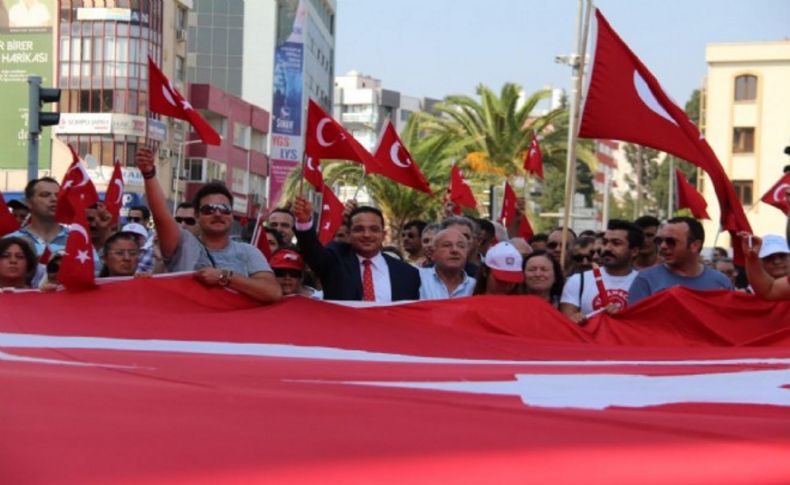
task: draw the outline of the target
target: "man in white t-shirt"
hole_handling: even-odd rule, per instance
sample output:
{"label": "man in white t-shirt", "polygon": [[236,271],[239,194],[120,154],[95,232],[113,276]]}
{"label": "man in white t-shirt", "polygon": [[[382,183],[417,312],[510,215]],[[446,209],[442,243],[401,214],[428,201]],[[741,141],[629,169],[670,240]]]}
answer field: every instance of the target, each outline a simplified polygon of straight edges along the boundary
{"label": "man in white t-shirt", "polygon": [[577,323],[582,323],[592,314],[598,311],[605,311],[611,314],[619,311],[626,307],[628,302],[628,291],[638,272],[632,266],[632,261],[637,255],[644,240],[643,232],[633,223],[622,220],[610,220],[604,236],[600,260],[603,267],[599,269],[609,302],[608,306],[605,306],[592,270],[572,275],[565,284],[560,302],[560,311]]}

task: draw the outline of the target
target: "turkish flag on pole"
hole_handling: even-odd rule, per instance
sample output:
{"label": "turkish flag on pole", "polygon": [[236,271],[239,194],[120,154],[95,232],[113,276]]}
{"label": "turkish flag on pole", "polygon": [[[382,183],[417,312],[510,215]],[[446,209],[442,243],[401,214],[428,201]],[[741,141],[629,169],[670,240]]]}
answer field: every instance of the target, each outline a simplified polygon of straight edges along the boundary
{"label": "turkish flag on pole", "polygon": [[264,225],[263,213],[259,212],[256,222],[256,226],[252,237],[251,244],[261,251],[268,261],[270,261],[272,256],[271,248],[269,245]]}
{"label": "turkish flag on pole", "polygon": [[700,167],[706,171],[715,189],[721,212],[721,226],[732,233],[743,230],[751,233],[751,228],[730,180],[712,150],[696,127],[687,116],[665,93],[654,76],[614,31],[600,12],[596,9],[598,30],[592,74],[582,116],[579,136],[585,138],[616,139],[644,145],[675,155]]}
{"label": "turkish flag on pole", "polygon": [[17,231],[20,227],[18,220],[14,217],[6,203],[2,193],[0,193],[0,237],[2,237],[13,232]]}
{"label": "turkish flag on pole", "polygon": [[707,203],[704,198],[688,181],[681,170],[676,168],[676,186],[677,204],[678,208],[689,208],[696,219],[711,219],[706,211]]}
{"label": "turkish flag on pole", "polygon": [[466,207],[472,209],[476,208],[476,201],[470,187],[463,177],[459,167],[454,163],[451,170],[450,193],[450,199],[454,204],[456,208]]}
{"label": "turkish flag on pole", "polygon": [[538,141],[537,136],[533,133],[529,148],[525,155],[523,168],[528,173],[536,176],[541,179],[543,179],[543,168],[542,155]]}
{"label": "turkish flag on pole", "polygon": [[117,159],[114,165],[114,169],[105,194],[104,203],[105,206],[112,216],[112,224],[114,225],[118,223],[121,208],[123,204],[122,200],[124,193],[124,181],[120,164],[120,163]]}
{"label": "turkish flag on pole", "polygon": [[69,233],[65,249],[65,254],[62,260],[58,277],[59,281],[68,289],[80,290],[89,289],[95,287],[94,272],[93,246],[90,237],[90,230],[86,215],[85,207],[79,199],[73,208],[74,220],[69,227]]}
{"label": "turkish flag on pole", "polygon": [[521,217],[518,233],[518,235],[526,240],[528,240],[534,236],[534,231],[525,212]]}
{"label": "turkish flag on pole", "polygon": [[388,120],[384,127],[380,136],[378,145],[373,156],[377,164],[374,169],[369,170],[368,173],[377,173],[408,187],[432,195],[428,182],[411,156],[402,143],[392,123]]}
{"label": "turkish flag on pole", "polygon": [[84,164],[73,147],[69,145],[72,156],[72,162],[65,174],[58,194],[55,218],[57,222],[65,224],[71,223],[77,215],[74,211],[78,204],[81,204],[83,208],[90,207],[99,202],[99,197],[94,185],[87,172]]}
{"label": "turkish flag on pole", "polygon": [[322,190],[322,206],[320,214],[320,225],[318,237],[321,244],[325,245],[332,240],[339,227],[343,224],[343,220],[344,206],[332,191],[330,187],[325,184]]}
{"label": "turkish flag on pole", "polygon": [[786,173],[778,182],[771,187],[761,199],[761,201],[777,208],[786,214],[790,213],[790,205],[787,201],[786,193],[790,188],[790,173]]}
{"label": "turkish flag on pole", "polygon": [[306,154],[303,170],[303,175],[306,181],[312,185],[317,190],[322,190],[324,184],[321,169],[320,160]]}
{"label": "turkish flag on pole", "polygon": [[175,88],[172,83],[162,72],[149,55],[148,59],[149,77],[148,91],[149,101],[149,110],[152,112],[188,121],[196,131],[203,142],[212,145],[221,145],[221,139],[219,135],[210,125]]}
{"label": "turkish flag on pole", "polygon": [[310,98],[309,102],[307,119],[305,155],[317,160],[324,159],[335,159],[351,161],[362,163],[368,173],[376,171],[376,163],[370,153],[339,123],[330,117],[317,103]]}
{"label": "turkish flag on pole", "polygon": [[508,182],[506,180],[504,188],[504,193],[501,211],[500,213],[499,222],[506,226],[513,223],[515,218],[516,212],[517,197],[514,191]]}

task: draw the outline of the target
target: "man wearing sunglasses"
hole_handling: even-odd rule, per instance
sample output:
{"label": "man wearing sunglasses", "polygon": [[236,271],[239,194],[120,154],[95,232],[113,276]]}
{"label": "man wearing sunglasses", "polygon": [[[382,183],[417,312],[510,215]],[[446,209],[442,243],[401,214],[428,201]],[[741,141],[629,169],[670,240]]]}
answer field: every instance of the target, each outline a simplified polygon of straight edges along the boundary
{"label": "man wearing sunglasses", "polygon": [[605,306],[604,301],[599,292],[592,269],[571,276],[564,287],[560,302],[560,311],[577,323],[582,323],[592,314],[598,310],[603,309],[611,314],[618,312],[627,306],[629,289],[638,273],[632,266],[632,261],[642,246],[644,237],[641,230],[631,222],[613,219],[608,222],[607,229],[602,239],[601,266],[601,276],[609,305]]}
{"label": "man wearing sunglasses", "polygon": [[176,223],[180,225],[181,228],[188,231],[194,235],[199,236],[199,226],[198,226],[194,207],[191,202],[182,202],[176,207],[175,219]]}
{"label": "man wearing sunglasses", "polygon": [[725,275],[702,264],[700,254],[704,241],[705,235],[703,227],[696,219],[688,217],[677,217],[670,220],[660,228],[654,240],[658,248],[659,256],[663,259],[664,263],[641,271],[634,281],[629,291],[629,304],[633,304],[659,291],[676,286],[683,286],[698,290],[733,289],[733,284]]}
{"label": "man wearing sunglasses", "polygon": [[157,180],[153,152],[145,146],[136,153],[136,163],[144,178],[146,194],[158,233],[161,252],[169,271],[195,271],[195,278],[205,286],[228,287],[264,303],[277,302],[283,295],[267,261],[258,249],[248,244],[231,240],[230,235],[232,220],[232,195],[224,185],[219,183],[209,183],[200,188],[193,198],[193,206],[197,208],[196,215],[199,237],[180,227],[168,209],[163,191]]}

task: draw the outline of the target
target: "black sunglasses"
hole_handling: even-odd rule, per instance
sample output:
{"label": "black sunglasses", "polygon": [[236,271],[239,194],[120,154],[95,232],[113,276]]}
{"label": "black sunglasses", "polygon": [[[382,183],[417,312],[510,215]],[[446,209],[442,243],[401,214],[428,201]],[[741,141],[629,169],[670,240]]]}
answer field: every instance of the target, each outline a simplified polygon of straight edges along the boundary
{"label": "black sunglasses", "polygon": [[196,224],[196,219],[193,217],[185,217],[175,216],[175,221],[180,224],[185,224],[189,226],[192,226]]}
{"label": "black sunglasses", "polygon": [[203,215],[210,215],[218,212],[223,215],[227,215],[231,214],[232,208],[227,204],[205,204],[199,208],[199,213]]}
{"label": "black sunglasses", "polygon": [[585,260],[592,261],[593,259],[593,255],[591,254],[576,254],[572,256],[572,259],[576,262],[581,262]]}
{"label": "black sunglasses", "polygon": [[561,243],[557,242],[550,242],[548,243],[547,244],[547,248],[551,249],[555,249],[559,247]]}
{"label": "black sunglasses", "polygon": [[666,243],[666,244],[669,248],[673,248],[677,245],[678,241],[676,238],[672,237],[664,237],[656,236],[654,239],[656,246],[661,246],[662,243]]}
{"label": "black sunglasses", "polygon": [[302,278],[302,272],[298,270],[290,269],[283,269],[273,268],[276,277],[284,277],[289,276],[295,278]]}
{"label": "black sunglasses", "polygon": [[127,221],[129,222],[140,223],[142,222],[142,217],[127,217]]}

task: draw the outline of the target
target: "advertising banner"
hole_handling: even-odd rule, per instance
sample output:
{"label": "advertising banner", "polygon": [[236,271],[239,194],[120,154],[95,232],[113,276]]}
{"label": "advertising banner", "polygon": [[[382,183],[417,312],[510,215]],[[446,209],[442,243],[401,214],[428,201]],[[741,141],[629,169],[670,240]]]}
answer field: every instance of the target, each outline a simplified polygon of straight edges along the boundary
{"label": "advertising banner", "polygon": [[279,206],[280,199],[286,179],[292,170],[299,165],[299,162],[290,160],[274,159],[270,159],[270,170],[269,177],[270,181],[269,192],[269,208]]}
{"label": "advertising banner", "polygon": [[[53,87],[55,83],[53,76],[53,26],[55,19],[54,0],[0,0],[0,107],[0,169],[25,169],[27,165],[28,75],[41,76],[43,87]],[[43,170],[50,169],[50,129],[45,129],[40,136],[38,167]]]}

